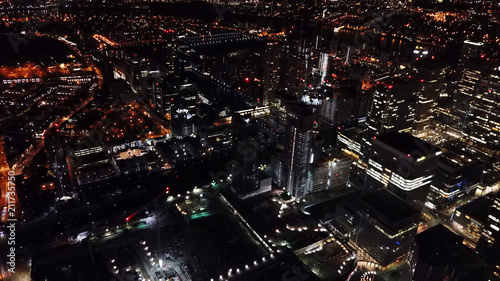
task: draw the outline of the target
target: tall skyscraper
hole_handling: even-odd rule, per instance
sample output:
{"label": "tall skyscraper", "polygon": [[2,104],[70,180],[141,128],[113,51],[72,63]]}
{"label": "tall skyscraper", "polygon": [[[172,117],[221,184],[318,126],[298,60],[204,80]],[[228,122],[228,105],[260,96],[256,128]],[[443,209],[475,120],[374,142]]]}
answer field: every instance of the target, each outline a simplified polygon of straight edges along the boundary
{"label": "tall skyscraper", "polygon": [[422,83],[422,90],[417,93],[418,103],[417,103],[414,128],[417,133],[430,129],[434,120],[434,113],[438,99],[446,93],[446,84],[445,79],[450,67],[442,63],[433,63],[427,62],[425,63],[418,64],[414,67],[412,77],[414,77]]}
{"label": "tall skyscraper", "polygon": [[272,178],[273,185],[274,185],[279,188],[283,188],[283,166],[282,155],[280,151],[273,151],[271,154],[270,164],[271,168],[270,170]]}
{"label": "tall skyscraper", "polygon": [[500,104],[500,61],[489,60],[485,57],[481,58],[471,59],[464,62],[462,72],[462,77],[458,84],[459,88],[458,93],[455,97],[454,111],[461,121],[458,128],[461,132],[463,141],[467,144],[470,150],[482,156],[487,160],[496,160],[500,159],[500,107],[497,105]]}
{"label": "tall skyscraper", "polygon": [[161,67],[165,72],[169,76],[180,76],[180,71],[179,64],[177,56],[177,38],[175,30],[171,29],[167,29],[163,31],[163,43],[161,55]]}
{"label": "tall skyscraper", "polygon": [[312,107],[300,102],[296,102],[287,105],[287,122],[285,132],[285,144],[283,158],[284,163],[283,168],[284,183],[285,189],[289,194],[298,200],[304,197],[307,192],[309,166],[312,154],[313,138],[313,127],[316,119],[316,115]]}
{"label": "tall skyscraper", "polygon": [[371,148],[372,140],[374,136],[390,132],[411,132],[414,125],[417,102],[417,96],[421,89],[421,85],[413,80],[404,78],[391,79],[377,84],[374,92],[372,101],[371,108],[368,112],[368,122],[366,134],[363,140],[362,147],[363,160],[367,161]]}
{"label": "tall skyscraper", "polygon": [[281,72],[283,76],[280,79],[280,89],[286,90],[290,94],[296,96],[300,99],[305,88],[306,84],[305,80],[308,72],[309,67],[308,62],[308,55],[305,49],[299,48],[297,51],[289,47],[287,48],[283,48],[283,58],[281,67],[283,68]]}
{"label": "tall skyscraper", "polygon": [[[148,89],[148,94],[151,98],[150,99],[150,106],[154,108],[159,114],[165,117],[167,117],[167,112],[165,109],[164,111],[163,92],[162,87],[159,81],[149,81],[147,91]],[[170,118],[170,112],[168,111],[168,118]]]}
{"label": "tall skyscraper", "polygon": [[259,190],[258,165],[258,154],[255,145],[259,145],[257,141],[259,129],[258,124],[249,116],[242,116],[237,114],[232,117],[233,133],[233,158],[238,164],[238,170],[240,172],[234,174],[232,180],[232,185],[235,191],[240,195],[244,195]]}
{"label": "tall skyscraper", "polygon": [[[276,130],[280,135],[284,134],[287,122],[287,105],[296,101],[296,97],[290,95],[285,92],[280,91],[276,92],[270,96],[270,113],[272,117],[274,126],[273,131]],[[278,148],[283,149],[282,146]],[[282,144],[277,144],[280,145]]]}
{"label": "tall skyscraper", "polygon": [[391,79],[377,85],[373,97],[372,106],[368,114],[369,121],[368,126],[369,134],[372,136],[394,131],[399,132],[403,131],[410,132],[414,122],[417,102],[417,96],[421,89],[421,84],[409,79]]}
{"label": "tall skyscraper", "polygon": [[329,63],[329,58],[330,58],[328,53],[322,53],[324,52],[320,53],[320,57],[318,66],[321,79],[321,84],[324,84],[325,82],[326,77],[328,73]]}
{"label": "tall skyscraper", "polygon": [[365,184],[364,192],[367,193],[382,188],[386,188],[404,200],[416,207],[422,209],[428,195],[438,162],[442,151],[436,147],[407,133],[402,133],[393,132],[375,137],[369,161],[368,160],[367,178]]}
{"label": "tall skyscraper", "polygon": [[365,118],[370,104],[370,94],[361,89],[361,83],[356,81],[349,80],[344,83],[332,89],[328,88],[325,89],[325,98],[322,102],[320,114],[324,121],[335,125],[350,124],[356,124],[359,118]]}
{"label": "tall skyscraper", "polygon": [[264,74],[264,97],[263,104],[266,105],[269,103],[269,99],[276,91],[280,89],[280,84],[283,79],[283,73],[284,69],[282,67],[282,50],[281,46],[277,45],[272,45],[267,48],[266,53],[267,58],[266,62],[266,66]]}

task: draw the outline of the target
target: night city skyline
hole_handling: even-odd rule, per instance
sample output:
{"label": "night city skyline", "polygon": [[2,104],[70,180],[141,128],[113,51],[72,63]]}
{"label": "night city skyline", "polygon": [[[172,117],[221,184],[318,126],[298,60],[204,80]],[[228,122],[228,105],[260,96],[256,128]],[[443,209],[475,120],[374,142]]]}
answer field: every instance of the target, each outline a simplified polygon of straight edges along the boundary
{"label": "night city skyline", "polygon": [[500,2],[492,0],[327,0],[321,1],[273,0],[210,1],[190,0],[0,0],[0,262],[0,280],[19,281],[357,281],[500,281]]}

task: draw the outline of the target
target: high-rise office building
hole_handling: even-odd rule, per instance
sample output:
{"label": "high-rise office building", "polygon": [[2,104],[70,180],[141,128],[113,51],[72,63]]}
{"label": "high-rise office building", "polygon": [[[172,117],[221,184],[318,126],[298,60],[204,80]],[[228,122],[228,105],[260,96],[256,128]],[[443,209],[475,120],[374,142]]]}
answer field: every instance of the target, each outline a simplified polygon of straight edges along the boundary
{"label": "high-rise office building", "polygon": [[500,104],[500,62],[483,57],[464,61],[462,68],[462,76],[458,84],[459,88],[458,93],[455,97],[454,112],[460,121],[458,128],[462,135],[462,140],[467,144],[469,149],[488,160],[496,160],[500,159],[500,107],[497,105]]}
{"label": "high-rise office building", "polygon": [[416,108],[414,129],[418,133],[431,129],[433,123],[435,108],[440,97],[447,95],[446,90],[446,82],[445,78],[449,71],[449,66],[443,63],[436,63],[424,62],[426,63],[421,63],[414,66],[412,76],[422,83],[422,90],[417,93],[418,102]]}
{"label": "high-rise office building", "polygon": [[275,187],[282,188],[283,186],[283,166],[282,153],[278,151],[273,151],[271,154],[270,164],[271,168],[270,170],[272,178],[272,182]]}
{"label": "high-rise office building", "polygon": [[410,132],[414,122],[417,102],[417,98],[418,94],[421,90],[421,85],[413,80],[407,79],[391,79],[376,86],[375,91],[373,95],[372,106],[368,114],[369,121],[368,126],[369,131],[372,136],[389,132],[402,132],[400,131]]}
{"label": "high-rise office building", "polygon": [[238,164],[238,173],[233,174],[232,185],[235,191],[240,195],[244,195],[255,191],[259,189],[258,164],[259,166],[257,149],[254,145],[259,145],[257,141],[259,129],[258,124],[249,116],[242,116],[237,114],[232,117],[233,133],[233,158]]}
{"label": "high-rise office building", "polygon": [[349,80],[348,81],[329,91],[325,91],[325,97],[322,103],[320,111],[321,116],[326,122],[337,125],[346,124],[355,124],[361,118],[366,117],[370,103],[370,97],[369,93],[361,89],[361,82]]}
{"label": "high-rise office building", "polygon": [[416,207],[422,209],[428,195],[438,162],[442,151],[436,147],[407,133],[393,132],[377,136],[373,140],[373,145],[368,165],[366,182],[365,183],[364,192],[367,193],[377,189],[386,188],[404,200]]}
{"label": "high-rise office building", "polygon": [[269,99],[276,91],[280,90],[280,84],[283,79],[283,74],[284,70],[282,66],[282,50],[281,46],[277,45],[270,45],[266,50],[266,54],[267,58],[266,62],[266,66],[264,74],[264,97],[263,104],[266,105],[269,103]]}
{"label": "high-rise office building", "polygon": [[459,71],[461,66],[463,66],[463,63],[468,60],[474,58],[476,58],[480,57],[484,47],[484,43],[480,42],[474,42],[469,40],[465,40],[463,43],[462,48],[460,53],[459,64]]}
{"label": "high-rise office building", "polygon": [[317,192],[343,186],[348,182],[352,160],[346,156],[335,153],[330,155],[325,156],[319,159],[312,164],[309,175],[310,184],[309,188],[311,192]]}
{"label": "high-rise office building", "polygon": [[170,122],[172,136],[175,138],[182,138],[193,135],[195,132],[195,128],[196,120],[191,113],[186,110],[177,110],[171,117],[171,124]]}
{"label": "high-rise office building", "polygon": [[144,79],[148,79],[146,83],[147,85],[146,89],[149,99],[149,105],[161,115],[165,117],[166,113],[163,109],[163,100],[162,87],[160,83],[161,82],[161,78],[156,79],[159,81],[153,81],[153,79],[144,78]]}
{"label": "high-rise office building", "polygon": [[297,51],[289,47],[287,48],[283,48],[282,62],[280,67],[282,68],[280,80],[280,89],[287,91],[290,94],[301,98],[306,85],[305,81],[308,71],[310,67],[308,64],[308,55],[305,49],[299,48]]}
{"label": "high-rise office building", "polygon": [[328,76],[329,60],[330,57],[328,53],[322,53],[324,52],[320,53],[318,66],[319,72],[321,79],[320,81],[322,85],[323,84],[327,81],[325,81],[327,74]]}
{"label": "high-rise office building", "polygon": [[270,96],[270,113],[273,118],[273,123],[274,127],[273,129],[277,132],[283,134],[285,131],[287,121],[287,112],[286,108],[289,103],[293,103],[297,100],[295,96],[290,95],[285,92],[280,91],[276,92]]}
{"label": "high-rise office building", "polygon": [[167,29],[163,31],[163,43],[161,55],[161,67],[168,76],[180,76],[180,69],[177,54],[177,40],[176,31],[172,29]]}
{"label": "high-rise office building", "polygon": [[390,132],[411,132],[414,125],[418,94],[421,90],[421,84],[410,79],[397,78],[399,79],[391,79],[384,82],[378,82],[375,88],[373,95],[371,107],[368,113],[368,122],[366,134],[363,139],[362,148],[363,160],[366,161],[370,153],[372,140],[374,136]]}
{"label": "high-rise office building", "polygon": [[303,198],[307,193],[309,165],[311,160],[313,141],[313,127],[316,119],[316,115],[312,107],[300,102],[296,102],[287,105],[287,122],[285,132],[285,140],[283,158],[283,166],[284,186],[286,191],[297,200]]}
{"label": "high-rise office building", "polygon": [[197,99],[198,93],[196,87],[193,83],[186,83],[185,81],[178,79],[172,79],[164,78],[161,83],[154,83],[152,88],[154,96],[153,103],[155,110],[164,117],[169,120],[177,113],[186,113],[190,115],[196,115],[196,109]]}

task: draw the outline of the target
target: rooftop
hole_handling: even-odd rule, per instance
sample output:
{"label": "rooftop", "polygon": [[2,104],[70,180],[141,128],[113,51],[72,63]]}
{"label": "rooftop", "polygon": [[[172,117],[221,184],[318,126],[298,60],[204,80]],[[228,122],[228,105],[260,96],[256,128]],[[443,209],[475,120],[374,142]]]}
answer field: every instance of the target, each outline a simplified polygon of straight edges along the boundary
{"label": "rooftop", "polygon": [[104,169],[109,169],[113,171],[114,173],[113,165],[110,163],[101,163],[99,164],[88,166],[81,168],[78,169],[78,173],[84,173],[91,172]]}
{"label": "rooftop", "polygon": [[385,144],[399,151],[404,154],[409,154],[428,155],[433,154],[441,150],[437,147],[421,139],[415,137],[410,134],[406,133],[390,132],[376,137],[375,142],[380,142]]}
{"label": "rooftop", "polygon": [[[463,239],[449,230],[441,224],[439,224],[415,236],[415,240],[419,249],[419,258],[432,265],[449,265],[453,266],[457,269],[467,270],[468,268],[479,269],[489,267],[488,263],[473,251],[466,246],[462,244]],[[485,280],[483,279],[474,279],[477,280]]]}
{"label": "rooftop", "polygon": [[475,156],[468,152],[464,151],[452,146],[444,147],[443,157],[440,158],[441,165],[445,165],[451,168],[456,169],[473,165],[477,165],[479,161]]}
{"label": "rooftop", "polygon": [[461,213],[461,214],[470,216],[470,217],[479,222],[487,223],[487,218],[494,200],[492,198],[485,196],[476,199],[456,209],[456,211]]}
{"label": "rooftop", "polygon": [[420,211],[413,207],[408,203],[386,189],[382,189],[375,192],[359,197],[369,208],[368,212],[375,218],[385,224],[392,229],[402,227],[416,220],[420,217]]}

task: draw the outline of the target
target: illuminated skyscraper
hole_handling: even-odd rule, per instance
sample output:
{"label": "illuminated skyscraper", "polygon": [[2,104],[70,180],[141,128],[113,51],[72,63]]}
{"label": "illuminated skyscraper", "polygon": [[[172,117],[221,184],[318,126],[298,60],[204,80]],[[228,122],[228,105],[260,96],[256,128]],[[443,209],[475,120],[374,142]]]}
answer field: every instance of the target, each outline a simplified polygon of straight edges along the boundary
{"label": "illuminated skyscraper", "polygon": [[280,84],[283,79],[283,73],[284,69],[281,67],[282,61],[282,50],[281,46],[277,45],[271,45],[266,51],[267,58],[266,63],[266,67],[264,75],[264,97],[263,104],[266,105],[269,103],[269,97],[275,93],[276,91],[280,89]]}
{"label": "illuminated skyscraper", "polygon": [[488,160],[496,159],[500,159],[500,107],[498,106],[500,103],[500,61],[494,61],[484,57],[470,60],[464,62],[462,72],[462,77],[458,84],[459,88],[458,93],[455,97],[454,113],[461,122],[458,127],[463,137],[462,139],[468,146],[470,150],[484,157]]}
{"label": "illuminated skyscraper", "polygon": [[417,93],[418,102],[417,104],[414,128],[417,133],[430,129],[433,122],[435,109],[439,98],[447,94],[445,89],[446,85],[445,79],[449,69],[448,65],[435,63],[423,63],[415,66],[413,76],[422,83],[422,91]]}
{"label": "illuminated skyscraper", "polygon": [[368,128],[372,136],[389,132],[402,132],[400,131],[410,132],[414,122],[417,100],[417,96],[422,86],[418,83],[408,79],[395,79],[390,80],[385,83],[379,83],[376,88],[373,97],[372,106],[368,116],[369,119]]}
{"label": "illuminated skyscraper", "polygon": [[363,158],[365,162],[370,154],[372,140],[374,136],[390,132],[411,132],[414,124],[417,102],[417,95],[421,89],[421,85],[413,80],[407,79],[391,79],[384,82],[379,82],[374,91],[371,108],[368,112],[368,122],[367,131],[362,144]]}
{"label": "illuminated skyscraper", "polygon": [[[306,85],[306,78],[307,74],[310,69],[309,58],[309,49],[302,44],[297,47],[287,46],[289,45],[283,46],[282,51],[280,67],[280,90],[285,90],[289,94],[301,98]],[[304,39],[300,42],[304,43]]]}
{"label": "illuminated skyscraper", "polygon": [[319,65],[318,65],[321,78],[321,83],[324,84],[325,82],[326,75],[328,74],[329,60],[329,54],[327,53],[321,53],[320,56]]}
{"label": "illuminated skyscraper", "polygon": [[175,30],[171,29],[167,29],[163,31],[163,43],[161,61],[162,62],[161,66],[165,73],[169,76],[180,76],[180,71],[179,64],[177,56],[177,39],[176,35]]}
{"label": "illuminated skyscraper", "polygon": [[354,124],[358,122],[361,118],[365,119],[370,103],[370,95],[361,89],[361,83],[356,81],[347,81],[334,88],[326,88],[325,93],[325,98],[322,102],[320,114],[324,121],[335,125]]}
{"label": "illuminated skyscraper", "polygon": [[287,106],[287,121],[285,133],[285,144],[283,158],[283,172],[285,189],[289,194],[297,199],[303,198],[307,192],[309,166],[312,154],[313,138],[313,128],[316,115],[311,107],[303,103],[295,102]]}

